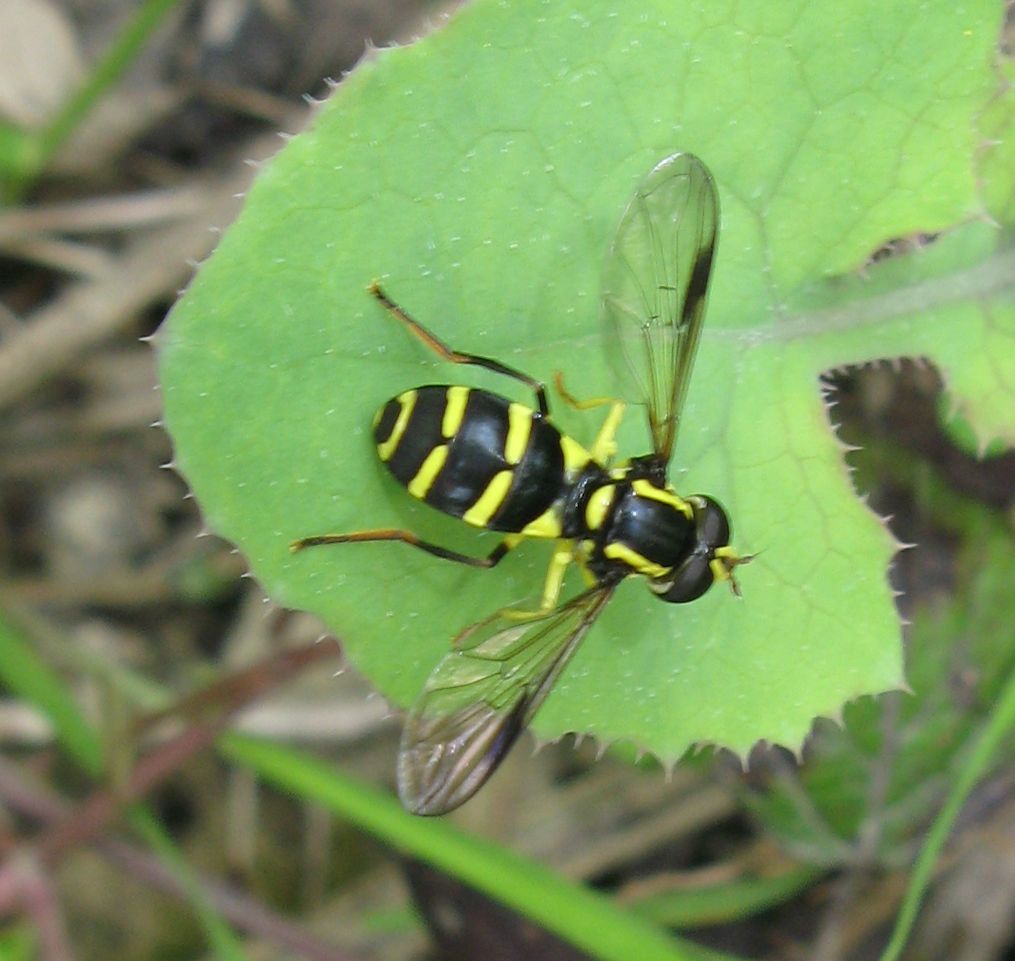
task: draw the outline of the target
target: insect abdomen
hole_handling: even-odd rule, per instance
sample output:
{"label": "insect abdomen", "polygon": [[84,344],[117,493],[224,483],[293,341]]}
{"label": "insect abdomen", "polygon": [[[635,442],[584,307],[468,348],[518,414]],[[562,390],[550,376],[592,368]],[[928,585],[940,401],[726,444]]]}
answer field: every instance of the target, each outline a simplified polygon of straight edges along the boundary
{"label": "insect abdomen", "polygon": [[[379,456],[397,480],[415,497],[448,514],[476,526],[517,533],[542,516],[561,498],[564,486],[564,455],[561,432],[531,409],[486,391],[459,386],[431,385],[409,390],[388,401],[375,417],[374,434]],[[549,529],[546,536],[558,536]]]}

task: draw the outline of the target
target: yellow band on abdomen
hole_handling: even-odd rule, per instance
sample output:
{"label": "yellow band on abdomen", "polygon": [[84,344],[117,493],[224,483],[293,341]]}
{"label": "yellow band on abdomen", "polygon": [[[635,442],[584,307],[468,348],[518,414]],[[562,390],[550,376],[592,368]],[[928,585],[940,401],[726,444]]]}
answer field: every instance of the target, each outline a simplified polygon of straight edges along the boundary
{"label": "yellow band on abdomen", "polygon": [[513,473],[509,469],[496,474],[480,497],[465,513],[462,518],[466,522],[478,527],[486,527],[503,502],[510,489]]}
{"label": "yellow band on abdomen", "polygon": [[416,474],[408,484],[407,489],[412,496],[422,500],[431,488],[446,460],[448,452],[448,445],[441,445],[431,450]]}
{"label": "yellow band on abdomen", "polygon": [[417,390],[411,390],[399,395],[396,399],[401,409],[388,438],[377,446],[378,455],[383,462],[390,459],[397,447],[404,433],[417,400]]}

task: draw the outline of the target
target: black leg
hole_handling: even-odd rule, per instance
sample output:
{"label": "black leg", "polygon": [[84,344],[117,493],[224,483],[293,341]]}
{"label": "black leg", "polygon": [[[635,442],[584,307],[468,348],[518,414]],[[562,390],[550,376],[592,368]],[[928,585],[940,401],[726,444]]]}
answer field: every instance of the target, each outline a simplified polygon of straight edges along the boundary
{"label": "black leg", "polygon": [[517,370],[489,358],[458,352],[450,348],[432,333],[412,318],[385,294],[378,282],[374,281],[368,288],[369,292],[414,335],[443,359],[452,363],[478,366],[499,374],[513,378],[529,386],[535,393],[539,410],[544,417],[549,415],[549,411],[544,384]]}
{"label": "black leg", "polygon": [[330,534],[310,536],[293,542],[290,546],[290,550],[295,553],[309,547],[332,544],[379,541],[394,541],[401,542],[425,551],[440,558],[475,567],[492,568],[518,543],[514,538],[507,538],[494,548],[486,558],[479,558],[457,552],[423,540],[410,531],[398,529],[377,529],[341,534]]}

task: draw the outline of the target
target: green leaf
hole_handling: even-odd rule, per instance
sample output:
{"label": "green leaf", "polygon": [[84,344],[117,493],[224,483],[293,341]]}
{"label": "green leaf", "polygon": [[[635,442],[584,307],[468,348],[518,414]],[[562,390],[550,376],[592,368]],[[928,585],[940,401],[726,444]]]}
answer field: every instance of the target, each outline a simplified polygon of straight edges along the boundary
{"label": "green leaf", "polygon": [[[894,540],[854,494],[823,405],[820,373],[838,365],[917,354],[941,364],[964,417],[984,436],[1015,437],[1010,398],[1015,381],[1012,249],[985,213],[1003,211],[1007,171],[976,126],[989,103],[992,137],[1011,121],[1012,100],[991,68],[1003,10],[992,0],[913,11],[860,0],[759,7],[673,0],[625,5],[598,0],[517,4],[478,0],[419,44],[372,54],[340,86],[308,131],[293,139],[257,180],[242,215],[171,316],[159,340],[167,422],[177,445],[177,464],[192,485],[212,528],[240,545],[269,592],[283,604],[318,612],[341,637],[353,661],[393,702],[408,704],[462,626],[539,590],[549,551],[529,542],[491,572],[456,567],[394,544],[347,545],[288,555],[287,543],[304,535],[388,526],[406,527],[451,548],[484,555],[497,542],[412,501],[379,467],[370,438],[370,419],[387,398],[415,384],[450,381],[482,386],[531,403],[517,384],[482,372],[441,364],[379,309],[363,290],[374,277],[410,312],[456,348],[500,359],[548,382],[558,368],[579,397],[614,393],[620,378],[598,315],[599,273],[607,243],[634,184],[658,159],[678,149],[697,153],[715,174],[724,213],[712,294],[671,478],[679,491],[712,493],[731,511],[737,549],[760,556],[741,572],[743,601],[717,589],[691,606],[662,605],[635,578],[623,585],[534,722],[543,737],[575,730],[635,741],[669,762],[695,742],[719,743],[744,754],[759,737],[798,747],[816,715],[836,715],[843,701],[902,683],[898,622],[886,577]],[[860,270],[886,241],[915,234],[942,235],[921,251]],[[617,437],[623,455],[648,451],[648,429],[634,406]],[[599,419],[556,402],[555,418],[576,439],[590,441]]]}
{"label": "green leaf", "polygon": [[[1015,616],[1015,598],[1011,590],[1015,569],[1012,539],[1001,518],[947,487],[924,480],[919,515],[949,523],[948,535],[963,539],[951,595],[915,608],[909,634],[908,674],[914,693],[863,699],[845,710],[843,727],[822,723],[809,743],[806,762],[798,769],[780,771],[747,799],[753,811],[796,857],[826,867],[853,863],[857,845],[866,846],[866,857],[889,867],[909,861],[911,845],[951,789],[972,777],[969,766],[977,756],[975,776],[983,779],[992,764],[1012,758],[1015,742],[1011,729],[1011,691],[1015,683],[1015,647],[1008,627]],[[986,731],[996,724],[1000,726],[991,743],[1007,738],[1002,751],[982,751]],[[926,464],[918,462],[913,473],[927,475]],[[896,449],[882,454],[900,463]],[[898,482],[912,489],[914,476]]]}
{"label": "green leaf", "polygon": [[1001,440],[994,440],[983,447],[981,441],[964,418],[949,411],[947,398],[940,394],[937,404],[937,413],[939,422],[953,445],[968,456],[986,460],[1000,456],[1008,451],[1008,446]]}

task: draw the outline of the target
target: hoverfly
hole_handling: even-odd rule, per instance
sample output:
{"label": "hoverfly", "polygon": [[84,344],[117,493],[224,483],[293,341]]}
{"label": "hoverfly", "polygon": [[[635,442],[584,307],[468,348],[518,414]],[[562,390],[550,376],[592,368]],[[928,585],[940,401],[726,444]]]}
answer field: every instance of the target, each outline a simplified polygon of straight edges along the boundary
{"label": "hoverfly", "polygon": [[[507,608],[465,629],[433,671],[408,716],[402,736],[398,768],[399,793],[404,806],[419,815],[443,814],[465,802],[487,781],[536,712],[624,577],[642,575],[657,598],[677,604],[697,599],[716,581],[729,581],[735,592],[734,568],[747,560],[730,547],[730,526],[724,509],[710,496],[679,496],[666,479],[701,327],[716,242],[719,203],[712,178],[699,158],[678,152],[662,160],[641,180],[618,225],[603,271],[603,305],[644,397],[652,443],[651,453],[614,464],[614,436],[624,410],[623,402],[605,399],[580,404],[557,382],[563,400],[577,407],[610,406],[605,421],[588,449],[553,426],[544,384],[500,362],[451,349],[396,305],[375,282],[369,292],[412,334],[448,362],[478,366],[522,382],[535,393],[534,409],[487,391],[455,385],[427,385],[408,390],[389,400],[375,415],[372,430],[380,459],[410,495],[474,526],[503,532],[506,536],[486,558],[468,556],[425,541],[406,529],[381,529],[306,537],[291,544],[292,551],[323,544],[397,540],[451,561],[491,569],[525,537],[556,541],[539,607],[531,612]],[[559,604],[565,569],[575,561],[589,582],[586,590]]]}

